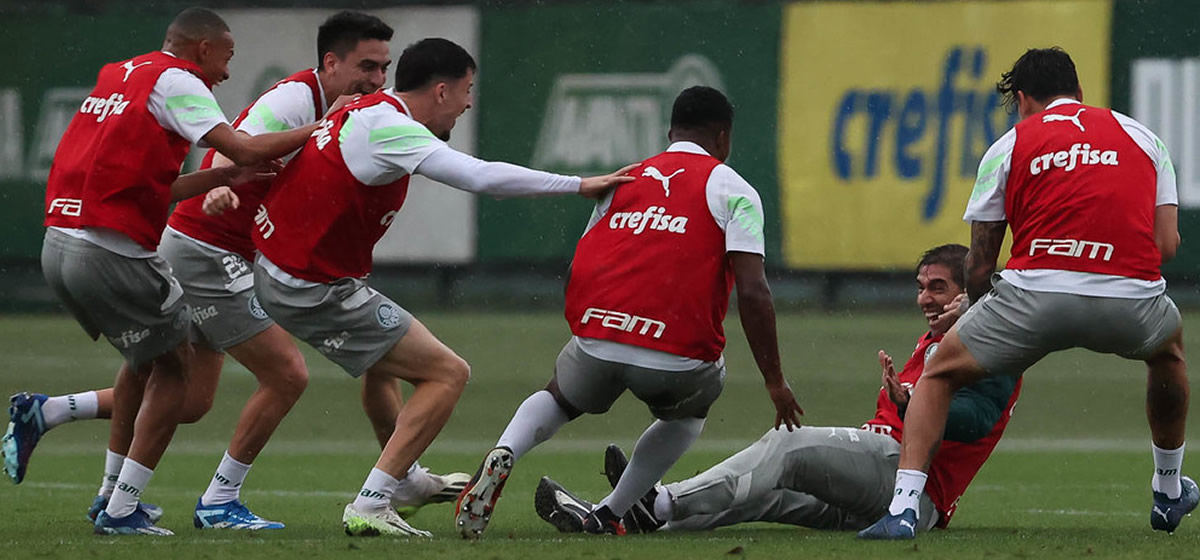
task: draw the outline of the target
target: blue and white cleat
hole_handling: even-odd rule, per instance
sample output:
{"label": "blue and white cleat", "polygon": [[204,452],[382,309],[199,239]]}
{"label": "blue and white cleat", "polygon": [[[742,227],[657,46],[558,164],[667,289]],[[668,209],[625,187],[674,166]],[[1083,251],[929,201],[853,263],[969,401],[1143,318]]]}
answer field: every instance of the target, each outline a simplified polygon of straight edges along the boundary
{"label": "blue and white cleat", "polygon": [[900,515],[887,514],[872,525],[858,532],[856,538],[867,540],[910,540],[916,537],[917,516],[916,511],[910,508],[904,510]]}
{"label": "blue and white cleat", "polygon": [[1165,494],[1153,491],[1153,504],[1150,516],[1150,524],[1153,530],[1165,531],[1170,534],[1176,529],[1185,515],[1189,515],[1197,506],[1200,501],[1200,489],[1190,477],[1184,476],[1180,480],[1182,491],[1180,497],[1174,500],[1167,498]]}
{"label": "blue and white cleat", "polygon": [[10,420],[0,446],[4,461],[4,470],[15,485],[23,481],[32,452],[43,435],[47,430],[41,408],[43,403],[48,399],[48,395],[23,392],[11,396],[9,410]]}
{"label": "blue and white cleat", "polygon": [[237,500],[229,502],[207,506],[198,501],[193,518],[194,526],[198,529],[223,529],[246,530],[252,531],[282,529],[286,527],[283,523],[263,519],[249,510],[244,504]]}
{"label": "blue and white cleat", "polygon": [[170,536],[175,535],[172,531],[156,526],[141,509],[136,509],[130,515],[120,518],[112,518],[105,511],[100,512],[94,524],[94,533],[98,535],[137,535]]}
{"label": "blue and white cleat", "polygon": [[[143,502],[139,502],[137,508],[148,518],[151,523],[157,523],[162,517],[164,512],[162,508],[153,504]],[[108,499],[103,496],[98,495],[94,499],[87,513],[88,520],[94,523],[101,512],[105,511],[108,504]]]}

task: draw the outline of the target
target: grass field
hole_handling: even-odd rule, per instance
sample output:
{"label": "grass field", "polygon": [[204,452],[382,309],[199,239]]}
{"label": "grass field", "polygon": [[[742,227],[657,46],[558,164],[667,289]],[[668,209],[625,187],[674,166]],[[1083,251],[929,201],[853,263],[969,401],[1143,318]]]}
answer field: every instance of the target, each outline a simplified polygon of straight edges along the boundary
{"label": "grass field", "polygon": [[[643,407],[628,395],[605,417],[583,417],[519,462],[484,541],[464,544],[453,530],[450,506],[430,506],[410,521],[435,533],[433,540],[351,539],[340,528],[341,506],[352,498],[379,453],[359,404],[358,385],[321,357],[305,349],[312,377],[309,388],[250,473],[243,496],[257,513],[288,523],[288,529],[263,535],[192,530],[190,513],[226,446],[241,405],[254,387],[253,377],[234,363],[227,366],[214,409],[200,424],[181,427],[145,496],[168,510],[162,524],[178,533],[171,539],[93,537],[83,515],[100,480],[107,422],[72,423],[50,432],[35,454],[26,481],[19,487],[0,482],[0,548],[3,558],[100,558],[122,556],[180,558],[359,558],[402,555],[417,558],[519,559],[744,558],[804,557],[863,558],[1194,557],[1200,548],[1200,519],[1188,519],[1174,536],[1152,533],[1148,526],[1150,462],[1148,435],[1143,411],[1144,377],[1140,364],[1076,351],[1053,356],[1031,370],[1005,440],[961,502],[953,526],[908,544],[856,542],[851,535],[758,524],[699,534],[661,534],[616,538],[563,537],[536,517],[531,498],[539,477],[547,473],[586,498],[600,499],[606,488],[600,472],[603,446],[610,441],[629,447],[651,419]],[[447,428],[422,460],[435,471],[473,470],[524,397],[544,384],[567,331],[559,315],[446,314],[421,316],[426,325],[473,364],[473,379]],[[881,347],[903,362],[924,328],[916,312],[884,315],[792,315],[779,318],[785,370],[812,425],[857,426],[872,415],[879,377],[875,353]],[[104,343],[90,343],[74,323],[57,316],[0,316],[0,350],[5,359],[0,395],[25,390],[55,393],[108,385],[117,365],[117,354]],[[767,429],[774,416],[735,319],[729,320],[728,384],[695,448],[668,474],[668,481],[692,475],[751,442]],[[1184,473],[1200,474],[1195,459],[1185,462]],[[1197,348],[1199,325],[1192,325],[1189,346]]]}

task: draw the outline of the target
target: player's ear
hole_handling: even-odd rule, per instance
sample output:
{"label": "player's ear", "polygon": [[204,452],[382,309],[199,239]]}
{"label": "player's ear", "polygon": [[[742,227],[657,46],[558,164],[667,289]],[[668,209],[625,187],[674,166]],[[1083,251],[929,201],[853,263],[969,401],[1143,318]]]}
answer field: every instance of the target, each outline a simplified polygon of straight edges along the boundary
{"label": "player's ear", "polygon": [[322,65],[321,69],[325,71],[330,71],[331,67],[335,65],[338,60],[337,56],[334,52],[330,51],[325,53],[322,57]]}

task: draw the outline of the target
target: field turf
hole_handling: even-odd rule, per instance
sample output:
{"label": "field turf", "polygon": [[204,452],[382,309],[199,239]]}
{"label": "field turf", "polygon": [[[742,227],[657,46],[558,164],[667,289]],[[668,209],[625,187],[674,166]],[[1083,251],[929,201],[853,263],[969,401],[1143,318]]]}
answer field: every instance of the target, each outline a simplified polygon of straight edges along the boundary
{"label": "field turf", "polygon": [[[659,534],[612,539],[562,535],[536,517],[531,498],[539,477],[548,473],[582,496],[598,500],[603,494],[602,449],[610,441],[629,448],[651,419],[643,406],[627,395],[607,416],[580,418],[518,464],[484,541],[465,544],[453,531],[450,505],[429,506],[410,521],[435,533],[434,540],[352,539],[341,533],[341,507],[353,497],[379,453],[358,400],[359,385],[305,347],[311,374],[310,387],[251,471],[242,495],[256,513],[288,523],[286,531],[252,534],[194,530],[190,513],[226,446],[241,405],[255,387],[252,376],[232,362],[227,366],[213,411],[198,424],[181,427],[144,498],[167,508],[162,525],[178,532],[174,538],[94,537],[83,515],[100,480],[108,423],[101,421],[71,423],[49,433],[35,453],[26,481],[17,487],[0,480],[0,557],[7,559],[76,558],[373,558],[382,557],[504,559],[543,558],[591,560],[651,558],[1187,558],[1200,551],[1200,518],[1188,519],[1172,537],[1148,528],[1150,462],[1148,434],[1143,410],[1144,374],[1139,364],[1078,351],[1053,356],[1030,371],[1006,439],[963,499],[951,529],[927,534],[914,543],[861,543],[853,535],[757,524],[697,534]],[[559,315],[425,314],[421,320],[473,365],[473,378],[450,423],[422,461],[435,471],[472,471],[524,397],[544,384],[568,330]],[[835,315],[805,314],[779,317],[785,370],[812,425],[857,426],[872,415],[880,377],[875,352],[882,347],[903,363],[924,327],[916,313]],[[74,323],[61,316],[0,316],[0,353],[4,358],[0,394],[28,390],[55,393],[108,385],[117,365],[117,354],[104,343],[91,343]],[[727,384],[699,442],[668,475],[668,481],[691,475],[750,443],[767,429],[774,415],[735,318],[730,317]],[[1200,476],[1200,460],[1188,459],[1183,472]],[[1196,349],[1200,324],[1192,322],[1189,346]]]}

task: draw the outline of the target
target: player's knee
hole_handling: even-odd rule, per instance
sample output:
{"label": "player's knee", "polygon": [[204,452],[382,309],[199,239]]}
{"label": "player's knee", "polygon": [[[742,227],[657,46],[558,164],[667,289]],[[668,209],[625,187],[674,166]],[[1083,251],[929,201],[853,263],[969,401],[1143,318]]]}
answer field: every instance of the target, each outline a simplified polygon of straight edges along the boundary
{"label": "player's knee", "polygon": [[298,352],[277,364],[275,374],[271,377],[270,388],[293,402],[299,399],[306,389],[309,381],[308,372],[302,356]]}
{"label": "player's knee", "polygon": [[451,355],[445,359],[442,367],[444,380],[456,393],[461,394],[468,382],[470,377],[470,365],[463,359],[456,355]]}
{"label": "player's knee", "polygon": [[195,423],[202,419],[212,408],[214,401],[214,395],[211,393],[200,395],[189,393],[180,412],[179,423],[184,424],[190,424]]}

